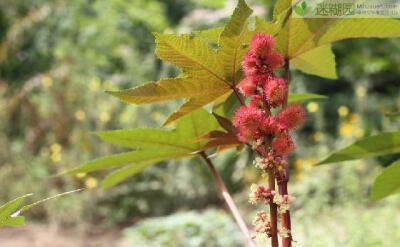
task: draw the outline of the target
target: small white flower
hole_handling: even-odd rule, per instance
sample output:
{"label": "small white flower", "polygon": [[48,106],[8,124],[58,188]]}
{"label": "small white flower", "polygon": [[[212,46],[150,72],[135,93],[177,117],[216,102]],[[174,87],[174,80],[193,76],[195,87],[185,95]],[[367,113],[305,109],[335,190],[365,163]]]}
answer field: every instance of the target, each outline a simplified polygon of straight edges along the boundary
{"label": "small white flower", "polygon": [[258,185],[256,184],[252,184],[250,188],[249,198],[248,202],[252,204],[256,204],[258,202],[258,198],[257,198],[256,194],[258,187]]}
{"label": "small white flower", "polygon": [[283,197],[279,194],[275,194],[273,198],[273,202],[279,206],[284,202],[284,201]]}

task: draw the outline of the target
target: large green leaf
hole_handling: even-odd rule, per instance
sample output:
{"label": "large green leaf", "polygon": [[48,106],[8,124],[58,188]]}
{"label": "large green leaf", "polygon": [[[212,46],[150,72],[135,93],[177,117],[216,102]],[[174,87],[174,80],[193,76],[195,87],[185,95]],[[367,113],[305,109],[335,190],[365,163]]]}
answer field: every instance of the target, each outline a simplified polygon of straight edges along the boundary
{"label": "large green leaf", "polygon": [[[292,64],[303,72],[329,78],[336,78],[336,73],[334,67],[334,58],[330,51],[330,49],[327,45],[333,42],[345,39],[354,38],[360,38],[377,37],[381,38],[390,37],[400,37],[400,21],[395,19],[383,18],[291,18],[291,0],[278,0],[274,9],[274,21],[263,25],[266,32],[270,31],[272,26],[276,24],[281,27],[276,37],[276,50],[289,59],[294,60]],[[323,66],[316,66],[315,61],[322,62]],[[258,26],[257,31],[263,31],[262,25]],[[312,58],[319,58],[314,60]],[[317,51],[312,50],[317,49]]]}
{"label": "large green leaf", "polygon": [[288,97],[288,103],[294,103],[301,102],[307,100],[312,100],[325,99],[329,98],[327,96],[315,94],[296,94],[290,93]]}
{"label": "large green leaf", "polygon": [[398,160],[383,170],[381,174],[376,178],[373,186],[371,191],[370,198],[373,200],[378,200],[388,196],[396,193],[400,193],[400,160]]}
{"label": "large green leaf", "polygon": [[400,131],[396,132],[392,132],[384,133],[362,139],[347,147],[337,151],[333,152],[330,156],[318,163],[318,165],[331,163],[335,163],[345,161],[377,156],[394,153],[400,153]]}
{"label": "large green leaf", "polygon": [[206,96],[196,97],[191,98],[183,104],[182,104],[180,108],[171,114],[163,124],[163,126],[166,126],[172,123],[182,117],[210,103],[210,102],[217,101],[221,97],[222,97],[227,94],[227,91],[221,91],[216,91]]}
{"label": "large green leaf", "polygon": [[112,144],[127,148],[133,149],[136,151],[127,152],[109,156],[94,160],[66,172],[63,174],[75,174],[85,172],[85,173],[100,170],[119,167],[130,164],[130,166],[125,167],[110,174],[103,183],[103,187],[108,188],[135,174],[143,169],[160,161],[185,157],[192,156],[197,152],[202,150],[203,145],[206,144],[207,140],[200,141],[196,141],[196,138],[210,132],[211,131],[221,129],[217,121],[212,114],[203,109],[197,111],[185,116],[178,121],[175,129],[171,130],[147,129],[135,129],[95,132],[100,138]]}
{"label": "large green leaf", "polygon": [[188,75],[198,78],[198,79],[209,80],[217,82],[228,83],[224,78],[224,73],[222,65],[218,60],[217,51],[212,49],[209,45],[198,38],[189,34],[185,34],[178,36],[170,34],[161,34],[155,33],[156,43],[156,53],[160,59],[172,63],[179,67]]}
{"label": "large green leaf", "polygon": [[326,44],[328,45],[321,46],[309,51],[302,54],[294,58],[289,63],[294,67],[308,74],[316,75],[322,77],[333,79],[337,79],[336,69],[335,56],[331,48],[331,44]]}
{"label": "large green leaf", "polygon": [[235,86],[238,80],[236,74],[240,67],[241,62],[247,50],[246,46],[243,46],[246,35],[248,31],[247,24],[247,20],[253,11],[248,7],[244,0],[239,0],[238,5],[235,10],[228,23],[221,34],[219,41],[220,46],[220,50],[218,52],[220,61],[222,62],[224,70],[224,74],[226,78],[229,78],[232,84]]}
{"label": "large green leaf", "polygon": [[151,163],[138,163],[136,164],[127,166],[120,169],[114,171],[107,175],[102,182],[102,185],[103,189],[107,189],[112,187],[118,184],[132,176],[140,172],[147,167],[153,164]]}
{"label": "large green leaf", "polygon": [[[173,79],[163,79],[156,83],[149,83],[135,88],[109,93],[129,103],[140,104],[156,102],[181,98],[187,98],[186,102],[166,120],[164,126],[169,124],[188,114],[202,107],[214,102],[220,101],[228,96],[241,77],[240,68],[240,63],[247,49],[244,44],[249,40],[251,33],[247,27],[249,15],[253,12],[246,4],[244,0],[239,0],[238,4],[230,20],[224,28],[218,28],[177,36],[169,34],[155,34],[156,42],[156,53],[160,59],[173,64],[182,69],[183,73],[180,77]],[[219,50],[213,49],[207,42],[218,43]]]}
{"label": "large green leaf", "polygon": [[278,42],[278,50],[286,57],[292,59],[306,52],[321,46],[337,41],[350,38],[357,38],[378,37],[382,38],[389,37],[396,37],[400,36],[400,21],[395,19],[383,18],[291,18],[291,0],[281,0],[276,3],[275,19],[284,21],[280,24],[284,25],[276,38],[282,42]]}
{"label": "large green leaf", "polygon": [[230,87],[225,83],[213,80],[200,80],[195,77],[180,77],[178,78],[170,78],[161,80],[156,83],[152,82],[134,88],[118,91],[108,91],[111,95],[115,96],[128,103],[139,104],[151,103],[163,101],[180,98],[195,97],[205,97],[218,91],[225,91],[230,90]]}
{"label": "large green leaf", "polygon": [[224,29],[223,27],[217,27],[219,28],[215,28],[199,31],[194,31],[193,34],[205,40],[213,43],[218,44],[219,38],[221,34]]}

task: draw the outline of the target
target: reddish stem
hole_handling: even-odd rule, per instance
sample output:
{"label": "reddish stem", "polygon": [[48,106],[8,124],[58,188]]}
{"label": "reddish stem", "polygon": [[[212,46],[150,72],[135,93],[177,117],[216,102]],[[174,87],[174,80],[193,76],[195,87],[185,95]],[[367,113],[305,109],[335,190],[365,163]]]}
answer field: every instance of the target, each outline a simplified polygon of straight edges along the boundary
{"label": "reddish stem", "polygon": [[242,106],[246,105],[245,104],[245,103],[242,98],[239,91],[238,90],[235,86],[231,86],[231,88],[235,94],[239,101]]}
{"label": "reddish stem", "polygon": [[[278,234],[277,225],[278,217],[277,210],[277,206],[271,199],[270,204],[270,208],[271,228],[271,246],[274,247],[279,247],[278,238],[277,232]],[[273,169],[269,169],[268,172],[268,179],[269,189],[272,191],[276,190],[275,189],[275,176],[274,171]]]}
{"label": "reddish stem", "polygon": [[[292,243],[291,224],[290,212],[288,209],[282,216],[281,222],[281,226],[289,231],[288,236],[289,237],[282,237],[282,246],[285,247],[291,247]],[[285,196],[283,195],[288,195],[288,191],[289,171],[289,162],[285,165],[283,173],[278,180],[279,191],[280,195]],[[285,63],[284,67],[285,71],[284,77],[285,76],[286,83],[289,85],[290,81],[290,64],[289,59],[285,59]],[[284,103],[282,107],[285,108],[287,105],[288,94],[286,94]],[[288,161],[288,156],[284,158]]]}
{"label": "reddish stem", "polygon": [[240,214],[240,213],[236,205],[228,191],[223,181],[212,162],[207,156],[204,152],[200,152],[201,157],[204,159],[211,171],[217,183],[223,197],[235,220],[238,226],[245,237],[247,245],[247,246],[252,247],[256,247],[256,246],[252,238],[245,222]]}

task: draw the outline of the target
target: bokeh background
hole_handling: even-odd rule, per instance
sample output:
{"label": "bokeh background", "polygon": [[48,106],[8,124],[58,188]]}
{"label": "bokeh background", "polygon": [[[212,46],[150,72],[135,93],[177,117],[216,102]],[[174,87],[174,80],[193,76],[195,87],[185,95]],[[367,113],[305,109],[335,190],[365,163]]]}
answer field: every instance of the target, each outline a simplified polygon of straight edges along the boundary
{"label": "bokeh background", "polygon": [[[35,200],[73,189],[85,187],[87,191],[54,200],[28,213],[29,225],[23,228],[0,230],[0,237],[6,246],[85,246],[243,246],[242,237],[226,209],[208,169],[199,158],[165,162],[149,168],[117,187],[107,191],[97,188],[104,173],[82,174],[72,177],[51,177],[53,175],[97,157],[120,151],[90,135],[89,131],[142,127],[158,127],[168,115],[179,105],[180,101],[140,106],[128,105],[106,94],[104,90],[128,88],[161,78],[180,74],[176,68],[157,59],[154,55],[154,43],[152,32],[182,33],[223,25],[237,3],[232,0],[0,0],[0,203],[33,191]],[[336,56],[339,80],[328,80],[292,71],[291,91],[323,94],[329,96],[328,100],[303,102],[308,113],[307,122],[296,135],[297,153],[292,158],[290,191],[297,199],[293,206],[294,246],[397,246],[400,241],[400,197],[396,196],[374,203],[367,200],[368,192],[376,175],[400,155],[317,167],[312,165],[335,149],[342,147],[359,138],[384,131],[399,130],[400,121],[385,117],[384,113],[400,109],[400,39],[360,39],[339,42],[333,45]],[[214,158],[217,168],[249,223],[258,209],[247,203],[248,188],[253,184],[263,179],[253,166],[251,154],[245,150],[239,155],[232,150]],[[269,19],[274,1],[268,0],[248,0],[257,15]]]}

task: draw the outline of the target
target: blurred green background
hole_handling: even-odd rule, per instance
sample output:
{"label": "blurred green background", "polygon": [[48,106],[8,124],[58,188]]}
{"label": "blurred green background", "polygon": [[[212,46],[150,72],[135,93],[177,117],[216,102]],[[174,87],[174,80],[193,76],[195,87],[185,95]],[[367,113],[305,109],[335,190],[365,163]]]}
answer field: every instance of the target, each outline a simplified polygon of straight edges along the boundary
{"label": "blurred green background", "polygon": [[[126,246],[242,246],[242,238],[226,209],[209,171],[200,159],[165,162],[149,168],[116,188],[106,191],[96,188],[103,173],[56,178],[51,175],[98,157],[120,151],[90,135],[89,131],[142,127],[158,127],[178,105],[180,101],[141,106],[128,105],[106,94],[104,90],[128,88],[161,78],[180,74],[176,68],[157,59],[154,54],[153,32],[183,33],[223,25],[236,3],[232,0],[31,0],[0,0],[0,203],[32,191],[36,200],[75,188],[86,187],[87,191],[52,201],[34,210],[28,215],[31,225],[27,229],[44,226],[61,231],[73,231],[78,239],[106,232],[114,233],[116,241],[123,241]],[[384,131],[400,129],[399,120],[386,118],[383,113],[400,109],[400,39],[360,39],[334,43],[339,80],[328,80],[292,71],[291,92],[307,92],[327,95],[330,99],[303,103],[309,118],[295,138],[298,148],[292,159],[290,191],[297,199],[293,207],[294,246],[397,246],[400,239],[400,199],[397,195],[373,204],[366,199],[374,178],[382,168],[399,157],[395,155],[382,158],[348,162],[349,164],[312,167],[315,162],[334,150],[359,138]],[[257,209],[246,202],[250,184],[263,180],[251,164],[252,156],[245,150],[239,155],[233,151],[226,152],[213,160],[249,223]],[[274,1],[248,0],[257,15],[269,19]],[[76,244],[59,246],[89,246],[86,241],[83,245]],[[117,246],[104,242],[95,246]]]}

